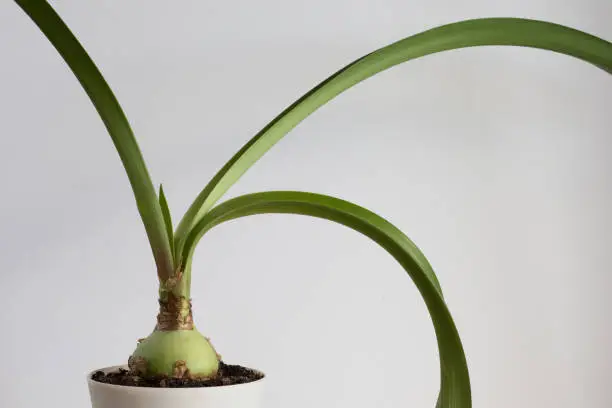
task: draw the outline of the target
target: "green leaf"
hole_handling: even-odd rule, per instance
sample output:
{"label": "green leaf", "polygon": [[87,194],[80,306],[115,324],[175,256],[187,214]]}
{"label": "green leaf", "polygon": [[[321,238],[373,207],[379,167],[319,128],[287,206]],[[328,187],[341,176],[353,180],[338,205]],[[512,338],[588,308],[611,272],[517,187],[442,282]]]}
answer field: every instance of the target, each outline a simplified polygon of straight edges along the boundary
{"label": "green leaf", "polygon": [[16,0],[17,4],[27,13],[61,55],[79,81],[96,108],[112,139],[128,176],[135,198],[155,259],[160,279],[165,280],[173,273],[173,261],[169,238],[155,189],[152,183],[139,147],[124,113],[110,88],[93,62],[73,34],[49,4],[43,0]]}
{"label": "green leaf", "polygon": [[441,386],[437,407],[442,408],[471,408],[471,392],[469,374],[461,340],[434,273],[424,255],[409,238],[393,225],[373,212],[346,201],[323,195],[301,192],[282,191],[258,193],[242,196],[226,201],[210,211],[200,220],[188,237],[184,248],[183,259],[190,261],[198,241],[209,230],[215,226],[227,221],[256,214],[271,213],[287,213],[311,216],[329,220],[341,224],[361,233],[376,242],[397,260],[413,280],[426,304],[433,322],[438,344],[441,372]]}
{"label": "green leaf", "polygon": [[173,234],[173,227],[171,215],[168,205],[167,200],[164,193],[163,187],[160,183],[159,192],[159,202],[164,220],[170,244],[171,251],[174,255]]}
{"label": "green leaf", "polygon": [[567,27],[547,22],[514,18],[487,18],[464,21],[438,27],[407,38],[380,49],[359,59],[337,72],[307,93],[273,120],[236,153],[213,178],[195,200],[179,224],[175,236],[175,244],[179,251],[192,227],[246,171],[276,143],[302,120],[333,98],[354,85],[380,72],[403,62],[438,52],[468,47],[496,45],[532,47],[564,54],[584,60],[612,74],[612,43],[583,32]]}

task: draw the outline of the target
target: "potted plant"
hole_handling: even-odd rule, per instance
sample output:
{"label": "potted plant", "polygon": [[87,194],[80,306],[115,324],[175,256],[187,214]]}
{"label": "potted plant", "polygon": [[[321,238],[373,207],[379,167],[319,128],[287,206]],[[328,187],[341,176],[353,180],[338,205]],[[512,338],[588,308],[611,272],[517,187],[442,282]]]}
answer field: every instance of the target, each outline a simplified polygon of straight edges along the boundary
{"label": "potted plant", "polygon": [[157,192],[152,183],[132,130],[116,98],[89,56],[61,19],[45,0],[16,0],[62,56],[87,93],[107,128],[128,176],[154,257],[159,281],[159,312],[154,331],[140,341],[124,365],[98,369],[87,375],[93,408],[168,407],[196,408],[257,407],[264,374],[254,369],[225,364],[211,343],[194,325],[190,298],[191,268],[194,249],[204,234],[212,228],[224,222],[246,216],[265,213],[293,213],[326,219],[349,227],[367,236],[387,250],[403,267],[413,280],[428,307],[436,333],[440,358],[441,384],[437,407],[471,408],[471,389],[466,359],[458,332],[443,296],[440,285],[427,259],[412,241],[397,228],[381,217],[355,204],[329,196],[299,191],[271,191],[240,196],[216,205],[223,195],[251,166],[296,125],[324,104],[350,87],[394,65],[430,54],[459,48],[489,45],[507,45],[540,48],[576,57],[612,74],[612,43],[571,28],[547,22],[514,18],[488,18],[463,21],[434,28],[384,47],[357,60],[338,71],[303,96],[274,119],[239,150],[202,190],[175,229],[162,188]]}

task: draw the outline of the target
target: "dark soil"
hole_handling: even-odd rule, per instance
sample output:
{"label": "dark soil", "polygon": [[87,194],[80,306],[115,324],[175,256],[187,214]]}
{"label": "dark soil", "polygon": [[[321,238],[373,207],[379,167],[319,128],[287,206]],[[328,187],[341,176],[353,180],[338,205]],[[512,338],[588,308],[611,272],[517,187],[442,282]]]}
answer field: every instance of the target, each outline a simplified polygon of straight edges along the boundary
{"label": "dark soil", "polygon": [[221,362],[219,368],[218,374],[216,378],[210,379],[172,378],[164,376],[159,376],[148,378],[138,376],[124,369],[108,373],[100,371],[95,372],[92,376],[92,380],[103,383],[117,385],[146,387],[169,388],[209,387],[242,384],[247,383],[261,379],[264,376],[260,373],[238,365],[228,365]]}

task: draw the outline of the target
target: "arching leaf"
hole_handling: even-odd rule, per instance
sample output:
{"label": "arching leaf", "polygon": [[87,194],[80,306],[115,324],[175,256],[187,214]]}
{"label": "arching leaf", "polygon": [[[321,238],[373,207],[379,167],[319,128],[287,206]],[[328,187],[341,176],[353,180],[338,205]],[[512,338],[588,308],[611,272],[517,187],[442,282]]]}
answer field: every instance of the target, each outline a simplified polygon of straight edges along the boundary
{"label": "arching leaf", "polygon": [[377,243],[396,259],[410,276],[417,287],[427,306],[434,326],[438,344],[441,372],[441,387],[438,399],[438,408],[471,408],[471,392],[469,375],[466,359],[458,332],[445,302],[437,279],[428,261],[412,241],[397,228],[376,214],[359,206],[343,200],[323,195],[301,192],[282,191],[258,193],[237,197],[221,204],[205,215],[195,227],[187,239],[184,249],[183,258],[190,262],[199,239],[210,229],[224,222],[238,218],[262,213],[287,213],[304,215],[326,219],[346,226],[368,237]]}
{"label": "arching leaf", "polygon": [[81,84],[97,110],[111,137],[125,169],[132,188],[140,215],[144,224],[155,259],[160,279],[165,280],[173,271],[173,257],[167,232],[157,195],[138,145],[125,115],[112,91],[91,59],[73,34],[49,4],[43,0],[16,0],[17,4],[27,13],[61,55]]}
{"label": "arching leaf", "polygon": [[564,54],[586,61],[612,74],[612,43],[581,31],[560,25],[542,21],[514,18],[486,18],[464,21],[438,27],[407,38],[382,48],[359,59],[337,72],[314,88],[303,96],[274,119],[236,153],[213,178],[195,200],[179,224],[175,235],[176,245],[179,251],[191,229],[233,184],[260,158],[276,143],[300,122],[320,107],[350,87],[380,72],[403,62],[443,51],[469,47],[498,45],[532,47]]}

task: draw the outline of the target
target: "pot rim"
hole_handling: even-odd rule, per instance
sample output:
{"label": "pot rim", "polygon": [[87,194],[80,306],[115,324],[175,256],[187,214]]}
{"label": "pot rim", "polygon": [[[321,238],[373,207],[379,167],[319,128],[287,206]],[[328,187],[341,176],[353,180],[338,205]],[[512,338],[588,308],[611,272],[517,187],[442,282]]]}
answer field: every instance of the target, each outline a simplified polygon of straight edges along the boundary
{"label": "pot rim", "polygon": [[157,393],[161,392],[166,393],[170,392],[175,393],[184,392],[212,392],[218,390],[233,390],[237,388],[260,385],[262,381],[266,379],[266,374],[259,370],[248,367],[249,369],[261,374],[263,376],[256,380],[246,383],[227,385],[220,385],[205,387],[181,387],[179,388],[145,387],[111,384],[101,382],[93,380],[92,377],[98,371],[108,372],[122,368],[127,370],[127,365],[117,365],[97,369],[90,371],[87,375],[87,382],[89,386],[93,386],[111,389],[117,389],[151,393]]}

